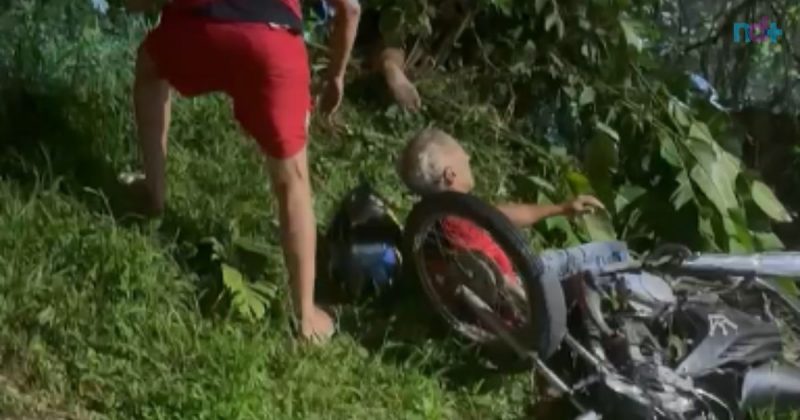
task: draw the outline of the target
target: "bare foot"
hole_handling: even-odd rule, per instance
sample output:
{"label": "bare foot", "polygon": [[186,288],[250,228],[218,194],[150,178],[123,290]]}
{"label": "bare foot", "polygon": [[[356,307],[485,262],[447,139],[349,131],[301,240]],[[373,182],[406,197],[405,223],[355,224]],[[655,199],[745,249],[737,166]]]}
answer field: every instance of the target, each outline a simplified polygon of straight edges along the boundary
{"label": "bare foot", "polygon": [[384,76],[390,92],[395,101],[401,106],[407,110],[416,111],[421,107],[421,98],[415,86],[408,78],[402,68],[394,64],[386,64],[384,67]]}
{"label": "bare foot", "polygon": [[333,335],[335,330],[332,318],[324,311],[318,307],[315,307],[313,312],[308,316],[304,316],[301,322],[301,338],[317,343],[327,341]]}

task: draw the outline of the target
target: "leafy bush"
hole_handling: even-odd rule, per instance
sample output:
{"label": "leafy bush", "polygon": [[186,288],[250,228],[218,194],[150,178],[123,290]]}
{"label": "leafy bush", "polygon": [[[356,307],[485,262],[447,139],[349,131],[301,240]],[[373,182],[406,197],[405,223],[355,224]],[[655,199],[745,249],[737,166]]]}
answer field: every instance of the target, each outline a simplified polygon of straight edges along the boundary
{"label": "leafy bush", "polygon": [[[508,139],[531,156],[525,167],[537,168],[523,175],[519,195],[541,202],[552,202],[577,193],[596,193],[610,210],[611,221],[588,218],[577,228],[558,218],[545,223],[547,229],[539,231],[555,245],[574,244],[582,234],[584,239],[603,239],[616,235],[643,249],[661,241],[678,241],[697,249],[735,251],[780,249],[782,245],[769,223],[791,221],[786,209],[763,182],[742,164],[738,140],[732,132],[730,117],[715,111],[689,93],[688,79],[655,54],[660,34],[654,26],[647,27],[639,17],[652,15],[656,2],[632,3],[625,0],[602,0],[587,2],[526,1],[488,1],[473,3],[478,12],[470,36],[463,36],[464,50],[472,51],[472,61],[453,60],[437,63],[446,66],[467,65],[472,71],[470,79],[465,81],[484,92],[480,99],[490,101],[499,109],[509,109],[512,113],[501,118]],[[424,1],[390,2],[381,12],[387,28],[406,24],[409,32],[423,38],[429,36],[434,5]],[[387,2],[367,3],[375,8]]]}

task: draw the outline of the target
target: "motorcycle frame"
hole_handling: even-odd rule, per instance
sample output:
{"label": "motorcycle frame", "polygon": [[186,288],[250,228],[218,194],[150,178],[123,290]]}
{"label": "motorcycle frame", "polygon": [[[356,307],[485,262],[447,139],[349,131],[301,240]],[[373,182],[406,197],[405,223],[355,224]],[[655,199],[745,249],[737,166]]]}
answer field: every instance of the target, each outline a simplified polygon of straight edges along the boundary
{"label": "motorcycle frame", "polygon": [[[591,277],[616,273],[649,271],[661,274],[675,274],[707,276],[714,277],[723,276],[736,287],[746,284],[753,284],[757,287],[781,298],[800,317],[800,301],[784,292],[772,281],[771,277],[800,277],[800,253],[774,253],[741,255],[698,253],[667,266],[655,266],[635,261],[592,268],[582,273]],[[510,333],[488,305],[474,292],[466,286],[460,285],[457,292],[477,315],[482,320],[522,358],[527,358],[533,362],[534,369],[556,389],[565,395],[575,407],[584,415],[598,415],[587,407],[577,396],[574,388],[569,385],[540,358],[536,352],[529,350]],[[614,370],[613,366],[600,360],[567,331],[562,341],[572,353],[594,368],[603,376],[625,378]],[[587,314],[601,330],[605,324],[601,313],[588,302],[584,302]],[[731,419],[735,418],[732,408],[711,394],[701,389],[697,389],[698,396],[714,401],[728,412]],[[707,280],[709,284],[721,284],[725,281]],[[731,282],[730,278],[741,277],[745,281]]]}

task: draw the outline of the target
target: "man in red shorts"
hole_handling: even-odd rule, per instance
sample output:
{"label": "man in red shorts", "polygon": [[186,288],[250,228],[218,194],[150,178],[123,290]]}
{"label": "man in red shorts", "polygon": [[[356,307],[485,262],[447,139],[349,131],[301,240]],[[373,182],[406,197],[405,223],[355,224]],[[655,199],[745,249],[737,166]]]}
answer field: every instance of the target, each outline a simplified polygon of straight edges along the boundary
{"label": "man in red shorts", "polygon": [[[273,190],[278,202],[282,244],[288,270],[296,314],[300,320],[300,335],[310,339],[327,338],[334,332],[332,318],[314,304],[316,230],[306,152],[307,130],[311,105],[309,64],[302,34],[302,19],[299,0],[172,0],[162,7],[160,24],[147,35],[138,52],[134,96],[136,120],[145,173],[143,184],[150,214],[159,214],[164,210],[166,192],[165,177],[167,135],[170,118],[170,86],[186,97],[224,91],[232,98],[235,117],[245,131],[256,139],[265,156]],[[360,8],[356,0],[331,0],[336,12],[326,84],[321,103],[321,111],[328,115],[337,110],[342,98],[345,71],[359,22]],[[144,11],[159,6],[160,0],[128,0],[129,11]]]}

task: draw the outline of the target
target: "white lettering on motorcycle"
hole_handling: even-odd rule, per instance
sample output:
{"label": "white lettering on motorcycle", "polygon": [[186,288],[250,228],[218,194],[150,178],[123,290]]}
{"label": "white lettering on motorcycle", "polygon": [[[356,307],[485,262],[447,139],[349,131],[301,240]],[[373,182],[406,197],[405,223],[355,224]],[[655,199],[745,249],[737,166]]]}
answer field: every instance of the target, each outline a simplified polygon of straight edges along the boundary
{"label": "white lettering on motorcycle", "polygon": [[738,331],[738,326],[723,314],[708,314],[708,320],[710,325],[709,330],[709,336],[716,336],[715,331],[720,330],[721,334],[725,336],[729,335],[729,329],[734,331],[734,332]]}

